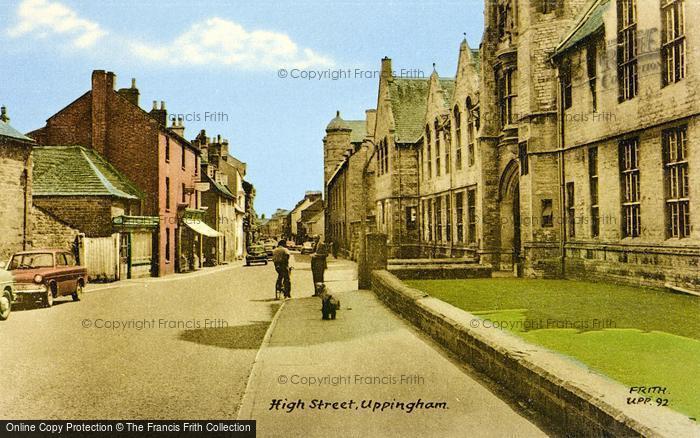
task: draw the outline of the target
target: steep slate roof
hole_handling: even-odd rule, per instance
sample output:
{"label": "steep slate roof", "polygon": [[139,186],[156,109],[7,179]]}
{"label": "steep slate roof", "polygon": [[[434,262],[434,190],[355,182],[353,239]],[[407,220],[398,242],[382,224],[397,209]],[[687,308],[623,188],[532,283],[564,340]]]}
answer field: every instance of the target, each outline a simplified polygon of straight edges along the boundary
{"label": "steep slate roof", "polygon": [[423,126],[425,115],[429,85],[429,81],[425,79],[394,78],[388,82],[388,92],[391,103],[395,124],[396,143],[402,143],[413,144],[421,137],[423,130]]}
{"label": "steep slate roof", "polygon": [[34,140],[26,136],[15,129],[10,124],[0,120],[0,136],[8,137],[15,139],[34,143]]}
{"label": "steep slate roof", "polygon": [[351,140],[350,138],[351,143],[362,143],[367,134],[366,129],[366,121],[362,120],[350,120],[346,122],[352,131],[351,132]]}
{"label": "steep slate roof", "polygon": [[33,196],[110,196],[127,199],[138,199],[143,197],[143,193],[132,183],[97,153],[92,150],[79,146],[47,146],[43,147],[35,147],[32,154],[34,163],[33,176]]}
{"label": "steep slate roof", "polygon": [[558,46],[552,56],[556,57],[567,51],[582,42],[595,33],[604,26],[603,17],[610,4],[610,0],[593,0],[587,10],[579,19],[573,29],[562,41]]}

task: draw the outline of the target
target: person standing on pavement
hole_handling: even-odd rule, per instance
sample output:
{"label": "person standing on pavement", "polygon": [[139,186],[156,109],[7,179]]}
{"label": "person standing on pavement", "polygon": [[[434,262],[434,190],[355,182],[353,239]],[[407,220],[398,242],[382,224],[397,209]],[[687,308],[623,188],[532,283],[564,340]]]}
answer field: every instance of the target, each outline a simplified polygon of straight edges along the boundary
{"label": "person standing on pavement", "polygon": [[281,285],[283,288],[285,299],[289,299],[291,296],[291,287],[290,272],[292,268],[292,255],[286,247],[286,241],[281,239],[278,243],[278,247],[273,250],[272,259],[278,276],[276,286],[278,289]]}
{"label": "person standing on pavement", "polygon": [[[311,267],[314,286],[318,283],[324,283],[324,272],[327,268],[327,252],[325,244],[323,242],[319,242],[316,247],[316,252],[311,257]],[[316,295],[316,286],[314,289]]]}

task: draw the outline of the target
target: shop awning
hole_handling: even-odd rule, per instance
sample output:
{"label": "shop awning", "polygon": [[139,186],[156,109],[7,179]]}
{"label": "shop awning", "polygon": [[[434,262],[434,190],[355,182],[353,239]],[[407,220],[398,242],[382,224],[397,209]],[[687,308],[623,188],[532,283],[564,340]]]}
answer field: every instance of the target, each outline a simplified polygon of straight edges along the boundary
{"label": "shop awning", "polygon": [[218,237],[223,236],[223,234],[215,230],[202,221],[197,219],[189,218],[183,219],[184,224],[194,231],[205,236],[210,237]]}

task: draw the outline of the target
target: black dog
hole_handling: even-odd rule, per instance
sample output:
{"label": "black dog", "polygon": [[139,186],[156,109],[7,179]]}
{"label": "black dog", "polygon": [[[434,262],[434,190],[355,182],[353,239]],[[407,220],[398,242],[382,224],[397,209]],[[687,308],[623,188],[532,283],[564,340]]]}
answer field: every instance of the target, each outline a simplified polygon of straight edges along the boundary
{"label": "black dog", "polygon": [[316,284],[316,293],[321,297],[322,303],[322,309],[321,307],[323,321],[328,319],[335,320],[337,311],[340,307],[340,303],[338,299],[329,294],[327,289],[325,285],[321,284]]}

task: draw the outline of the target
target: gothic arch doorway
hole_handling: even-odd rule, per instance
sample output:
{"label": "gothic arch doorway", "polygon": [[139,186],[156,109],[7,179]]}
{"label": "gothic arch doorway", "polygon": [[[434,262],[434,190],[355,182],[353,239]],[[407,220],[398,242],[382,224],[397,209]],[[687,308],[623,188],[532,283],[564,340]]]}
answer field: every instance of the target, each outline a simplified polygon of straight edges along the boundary
{"label": "gothic arch doorway", "polygon": [[522,244],[521,239],[521,219],[520,214],[519,165],[517,160],[513,160],[508,163],[501,176],[499,187],[499,193],[501,228],[500,232],[501,240],[501,246],[500,269],[505,270],[514,270],[518,274],[520,265]]}

